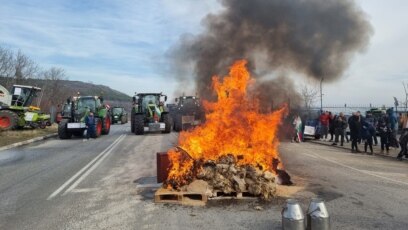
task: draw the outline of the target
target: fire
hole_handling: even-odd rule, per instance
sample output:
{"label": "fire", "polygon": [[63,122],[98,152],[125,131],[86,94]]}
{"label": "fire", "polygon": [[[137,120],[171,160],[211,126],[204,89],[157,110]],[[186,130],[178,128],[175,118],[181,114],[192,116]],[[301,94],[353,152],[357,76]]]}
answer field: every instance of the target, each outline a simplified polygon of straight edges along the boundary
{"label": "fire", "polygon": [[254,79],[250,75],[246,67],[247,60],[239,60],[233,64],[228,75],[221,79],[217,76],[213,77],[213,87],[219,99],[215,102],[203,101],[206,112],[206,122],[202,125],[190,131],[180,133],[179,142],[179,146],[187,152],[190,157],[186,156],[180,155],[176,149],[169,150],[169,157],[172,164],[169,172],[168,181],[176,181],[178,185],[185,185],[192,180],[197,170],[194,166],[195,162],[215,161],[221,157],[229,154],[234,156],[237,160],[237,165],[245,165],[249,164],[257,167],[263,171],[267,171],[274,172],[273,159],[280,160],[278,150],[279,141],[277,137],[277,132],[283,117],[286,113],[286,107],[270,113],[259,113],[261,105],[253,94],[248,94],[248,86],[254,83]]}

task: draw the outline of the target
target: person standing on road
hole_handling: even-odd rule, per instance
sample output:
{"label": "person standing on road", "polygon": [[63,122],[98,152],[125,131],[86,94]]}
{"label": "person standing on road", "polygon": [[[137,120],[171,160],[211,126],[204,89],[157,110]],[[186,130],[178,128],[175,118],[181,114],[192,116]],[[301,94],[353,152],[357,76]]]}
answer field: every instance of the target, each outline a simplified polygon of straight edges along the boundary
{"label": "person standing on road", "polygon": [[390,141],[390,146],[397,148],[399,147],[398,144],[397,138],[396,137],[398,129],[398,121],[394,113],[394,112],[393,108],[389,108],[387,111],[388,119],[388,126],[390,133],[390,137],[389,143]]}
{"label": "person standing on road", "polygon": [[382,155],[384,152],[385,149],[386,151],[387,156],[389,152],[389,145],[390,131],[388,123],[388,116],[383,112],[381,117],[378,122],[378,128],[380,137],[381,151]]}
{"label": "person standing on road", "polygon": [[85,117],[85,123],[87,130],[87,140],[89,140],[89,138],[95,136],[95,118],[93,112],[90,112],[88,116]]}
{"label": "person standing on road", "polygon": [[347,122],[345,117],[343,113],[341,112],[337,117],[334,125],[335,127],[335,142],[331,145],[337,145],[337,144],[339,140],[339,135],[340,137],[340,146],[343,146],[344,142],[345,135],[347,127]]}
{"label": "person standing on road", "polygon": [[402,160],[402,158],[404,155],[407,159],[408,157],[408,119],[408,115],[406,114],[401,116],[401,120],[400,121],[402,125],[402,132],[399,140],[401,148],[401,150],[397,157],[398,160]]}
{"label": "person standing on road", "polygon": [[329,122],[329,115],[327,111],[326,112],[322,112],[322,113],[319,118],[319,119],[321,126],[321,136],[324,141],[326,140],[328,136]]}
{"label": "person standing on road", "polygon": [[374,126],[366,120],[363,120],[362,123],[362,138],[364,141],[364,149],[366,154],[367,152],[367,147],[371,148],[370,149],[370,155],[374,154],[373,153],[373,135],[375,135],[375,131],[376,133]]}
{"label": "person standing on road", "polygon": [[362,152],[358,149],[358,142],[361,138],[361,124],[360,117],[357,113],[353,113],[352,117],[349,119],[350,135],[351,143],[351,152],[354,153],[358,153]]}
{"label": "person standing on road", "polygon": [[301,119],[299,115],[296,115],[294,121],[293,120],[293,125],[295,130],[295,134],[294,135],[293,140],[299,143],[302,142],[302,123]]}
{"label": "person standing on road", "polygon": [[335,125],[337,117],[336,115],[335,115],[330,112],[329,113],[329,131],[331,138],[330,136],[330,141],[334,141],[335,133]]}
{"label": "person standing on road", "polygon": [[[371,124],[374,128],[377,127],[378,127],[378,122],[376,118],[371,114],[373,113],[367,112],[365,120]],[[378,144],[378,142],[377,135],[374,135],[373,138],[374,146],[377,146]]]}

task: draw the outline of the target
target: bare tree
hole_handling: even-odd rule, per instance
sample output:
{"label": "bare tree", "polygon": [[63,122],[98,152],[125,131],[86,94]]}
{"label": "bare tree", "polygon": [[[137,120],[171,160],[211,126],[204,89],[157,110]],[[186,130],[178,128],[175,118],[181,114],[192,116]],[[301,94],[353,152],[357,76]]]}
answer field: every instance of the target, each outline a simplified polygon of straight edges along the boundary
{"label": "bare tree", "polygon": [[305,81],[301,86],[301,93],[303,101],[304,101],[304,105],[306,109],[310,109],[312,106],[317,100],[319,96],[319,91],[317,85],[317,83],[310,81]]}
{"label": "bare tree", "polygon": [[0,47],[0,77],[11,77],[13,72],[13,53],[11,50],[4,48]]}
{"label": "bare tree", "polygon": [[16,82],[17,83],[21,82],[24,79],[31,78],[35,78],[39,71],[39,68],[37,64],[30,58],[24,54],[19,50],[17,54],[14,59],[14,67],[15,71],[14,75]]}
{"label": "bare tree", "polygon": [[403,104],[405,108],[405,112],[407,112],[408,102],[408,83],[402,82],[403,88],[404,88],[405,96],[405,102],[404,100]]}
{"label": "bare tree", "polygon": [[62,101],[67,97],[67,93],[63,85],[63,80],[64,80],[68,79],[66,77],[65,70],[61,68],[53,67],[43,72],[42,75],[44,79],[44,85],[42,86],[43,94],[41,95],[43,100],[41,100],[41,107],[44,108],[50,108],[51,106],[55,106]]}
{"label": "bare tree", "polygon": [[13,52],[9,49],[5,49],[7,48],[0,47],[0,76],[2,79],[2,83],[4,87],[9,88],[10,88],[14,81],[13,76],[14,72],[13,57]]}

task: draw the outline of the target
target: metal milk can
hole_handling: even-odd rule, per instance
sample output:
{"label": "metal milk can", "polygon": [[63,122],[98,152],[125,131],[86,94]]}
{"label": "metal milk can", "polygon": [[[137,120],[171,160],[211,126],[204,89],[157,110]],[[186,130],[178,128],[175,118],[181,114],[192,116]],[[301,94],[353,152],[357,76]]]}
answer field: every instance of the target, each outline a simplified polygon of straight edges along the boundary
{"label": "metal milk can", "polygon": [[285,230],[305,230],[305,218],[302,209],[297,200],[293,199],[288,199],[282,211],[282,229]]}
{"label": "metal milk can", "polygon": [[330,230],[330,216],[328,212],[323,199],[319,198],[313,198],[308,208],[307,213],[307,230]]}

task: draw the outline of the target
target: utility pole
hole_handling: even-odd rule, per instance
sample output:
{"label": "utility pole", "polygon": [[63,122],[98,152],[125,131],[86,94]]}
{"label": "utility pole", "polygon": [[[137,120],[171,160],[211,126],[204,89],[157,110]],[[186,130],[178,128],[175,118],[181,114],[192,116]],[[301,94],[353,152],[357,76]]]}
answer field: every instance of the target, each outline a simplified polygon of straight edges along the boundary
{"label": "utility pole", "polygon": [[322,88],[323,76],[320,81],[320,97],[321,101],[320,99],[321,104],[320,102],[321,114],[323,111],[323,104],[322,102],[323,100],[322,101],[323,97]]}

